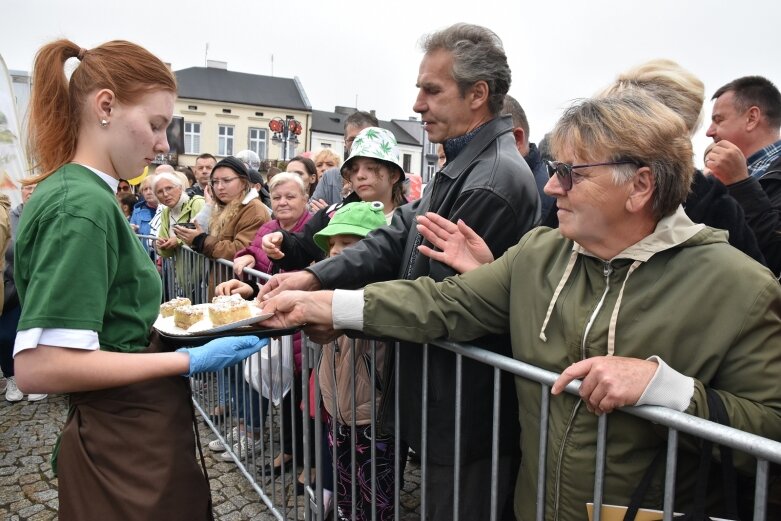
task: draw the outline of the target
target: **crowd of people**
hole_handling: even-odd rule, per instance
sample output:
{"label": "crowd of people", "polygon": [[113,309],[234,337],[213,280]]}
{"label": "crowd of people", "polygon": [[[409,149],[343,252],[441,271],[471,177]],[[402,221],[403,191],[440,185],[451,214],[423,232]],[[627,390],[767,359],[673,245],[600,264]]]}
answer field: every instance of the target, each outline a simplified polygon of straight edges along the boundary
{"label": "crowd of people", "polygon": [[[653,60],[621,73],[601,91],[569,107],[540,144],[530,142],[530,124],[520,103],[508,95],[512,77],[501,41],[489,28],[459,23],[425,37],[414,105],[430,141],[440,145],[441,165],[419,200],[409,201],[398,144],[371,113],[356,111],[344,121],[345,161],[328,149],[294,157],[284,167],[260,172],[260,158],[249,150],[224,159],[201,153],[192,169],[161,165],[141,180],[136,175],[168,148],[164,131],[172,116],[177,83],[165,64],[136,44],[117,40],[89,50],[63,39],[44,46],[36,58],[30,116],[31,152],[38,173],[25,181],[23,205],[13,211],[0,199],[0,247],[6,244],[0,361],[8,382],[6,400],[41,399],[48,393],[69,393],[71,408],[55,454],[61,519],[210,519],[207,473],[196,463],[188,376],[232,367],[278,340],[252,337],[223,337],[200,347],[172,351],[150,328],[164,294],[154,259],[175,257],[176,287],[187,297],[194,277],[216,295],[238,294],[274,313],[262,326],[304,326],[309,338],[323,344],[318,372],[328,437],[303,441],[302,415],[282,415],[288,435],[267,470],[290,468],[294,451],[320,444],[337,470],[318,468],[323,490],[337,492],[337,519],[393,519],[394,462],[426,447],[426,519],[482,519],[534,519],[582,519],[592,495],[598,417],[625,406],[658,405],[709,419],[720,402],[732,427],[781,440],[781,249],[781,92],[761,75],[733,79],[715,92],[703,171],[694,167],[691,139],[699,130],[705,101],[705,86],[695,75],[669,60]],[[537,504],[541,389],[537,384],[507,377],[501,380],[498,451],[486,412],[494,409],[494,368],[440,349],[423,350],[420,344],[440,338],[469,342],[561,374],[551,391],[543,506]],[[631,415],[610,415],[604,503],[625,507],[666,442],[665,436]],[[227,377],[220,380],[221,401],[212,413],[215,421],[233,407],[241,419],[229,440],[236,455],[256,448],[261,436],[259,419],[274,401],[259,378],[244,374],[254,391],[245,404]],[[233,261],[235,279],[215,285],[207,273],[193,275],[177,254],[184,245],[206,257]],[[675,511],[688,512],[693,501],[699,452],[680,449]],[[301,368],[302,336],[293,336],[294,379],[282,402],[284,412],[304,401],[302,381],[316,377]],[[662,509],[664,477],[658,472],[640,503],[644,508]],[[346,339],[343,329],[401,341],[396,345]],[[245,282],[248,268],[274,276],[262,287]],[[734,456],[740,473],[754,472],[750,457]],[[574,379],[582,380],[578,397],[561,392]],[[68,58],[80,61],[69,80],[62,70]],[[468,385],[455,407],[457,373]],[[365,471],[374,444],[376,481]],[[373,358],[353,378],[355,359]],[[315,478],[300,474],[297,494]],[[712,515],[723,513],[714,487]],[[227,448],[216,439],[207,445],[216,452]],[[351,464],[361,468],[352,484]]]}

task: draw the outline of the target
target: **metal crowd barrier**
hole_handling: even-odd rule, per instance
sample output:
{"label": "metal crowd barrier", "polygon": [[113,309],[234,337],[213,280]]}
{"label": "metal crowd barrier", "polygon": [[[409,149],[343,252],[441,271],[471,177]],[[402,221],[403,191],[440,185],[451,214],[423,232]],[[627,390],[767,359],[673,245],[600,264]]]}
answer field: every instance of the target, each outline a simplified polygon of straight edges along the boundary
{"label": "metal crowd barrier", "polygon": [[[300,378],[301,391],[294,400],[288,400],[287,408],[269,406],[259,411],[245,405],[258,393],[244,379],[244,370],[251,370],[252,360],[246,360],[241,364],[217,374],[203,375],[193,379],[193,400],[198,410],[228,454],[274,516],[279,519],[325,519],[323,479],[324,450],[320,441],[327,429],[322,422],[320,406],[310,412],[309,377]],[[753,456],[756,460],[756,475],[754,521],[767,519],[769,463],[781,464],[781,443],[673,410],[653,406],[625,407],[615,414],[631,414],[667,429],[668,444],[665,467],[664,496],[664,521],[671,521],[673,517],[677,453],[680,433],[721,444]],[[536,497],[523,499],[537,504],[536,521],[545,520],[545,487],[547,427],[551,386],[559,375],[478,347],[445,341],[438,341],[423,346],[423,376],[425,384],[430,349],[445,349],[456,354],[456,394],[452,400],[457,408],[463,392],[462,361],[465,357],[493,367],[493,411],[487,411],[486,421],[492,422],[492,504],[491,521],[499,520],[500,514],[496,498],[499,436],[500,387],[503,377],[518,377],[538,383],[541,388],[538,481]],[[192,295],[194,302],[208,302],[217,283],[233,278],[232,263],[224,260],[210,260],[183,246],[174,258],[162,260],[162,273],[168,297]],[[427,386],[423,384],[422,403],[424,433],[420,456],[420,493],[401,490],[399,478],[394,481],[394,516],[396,520],[413,515],[407,505],[418,504],[420,518],[425,520],[427,460],[426,432]],[[607,426],[611,415],[601,415],[598,424],[594,490],[594,521],[602,520]],[[297,446],[293,445],[291,468],[284,466],[278,471],[269,468],[286,435],[294,440],[300,434],[304,440]],[[311,368],[318,367],[321,349],[302,338],[302,374],[308,375]],[[258,438],[254,450],[241,450],[235,431],[241,425],[255,426]],[[395,468],[397,479],[407,454],[400,454],[399,417],[396,409]],[[372,512],[356,512],[354,500],[351,512],[342,513],[349,518],[376,519],[376,497],[372,488]],[[304,498],[292,493],[298,469],[303,469],[306,483]],[[253,270],[245,270],[244,280],[251,283],[265,281],[269,276]],[[375,344],[371,342],[372,399],[376,398]],[[458,498],[460,453],[454,452],[454,484]],[[226,404],[234,404],[221,414],[213,415],[214,408],[219,405],[221,389]],[[352,498],[356,497],[355,445],[352,449]],[[282,376],[281,364],[263,368],[264,374]],[[314,370],[314,403],[320,404],[319,378]],[[567,386],[566,392],[577,395],[580,383],[576,381]],[[301,431],[294,420],[286,426],[285,415],[292,419],[297,414],[302,418]],[[289,336],[282,339],[282,349],[292,349],[293,339]],[[456,441],[461,437],[458,418],[453,430]],[[372,432],[377,424],[377,411],[371,410]],[[371,471],[373,487],[376,474],[375,462],[372,456]],[[318,469],[314,482],[309,478],[312,467]],[[458,503],[454,507],[454,519],[458,519]],[[398,364],[398,349],[395,359],[385,362]],[[356,370],[353,357],[353,379]],[[293,377],[292,366],[287,377]],[[312,411],[313,422],[307,421]],[[336,469],[331,477],[336,482]],[[355,414],[354,395],[352,405]]]}

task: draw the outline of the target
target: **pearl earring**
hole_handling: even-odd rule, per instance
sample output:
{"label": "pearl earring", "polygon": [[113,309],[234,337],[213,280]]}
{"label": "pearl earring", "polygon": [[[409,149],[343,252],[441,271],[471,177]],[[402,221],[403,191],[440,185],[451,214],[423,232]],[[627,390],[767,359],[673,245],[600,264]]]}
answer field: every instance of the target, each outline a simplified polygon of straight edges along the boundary
{"label": "pearl earring", "polygon": [[104,128],[108,126],[109,122],[105,119],[102,119],[100,122],[100,126]]}

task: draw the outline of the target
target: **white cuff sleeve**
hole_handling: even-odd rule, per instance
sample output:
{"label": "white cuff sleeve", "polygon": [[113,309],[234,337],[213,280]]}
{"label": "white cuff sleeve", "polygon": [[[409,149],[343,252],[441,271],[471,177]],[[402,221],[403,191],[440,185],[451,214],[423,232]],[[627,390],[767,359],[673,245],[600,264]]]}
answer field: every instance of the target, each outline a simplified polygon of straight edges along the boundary
{"label": "white cuff sleeve", "polygon": [[658,363],[658,367],[653,377],[635,405],[654,405],[666,407],[683,412],[689,407],[694,391],[694,379],[678,372],[669,366],[658,356],[653,356],[647,359]]}
{"label": "white cuff sleeve", "polygon": [[348,329],[350,330],[363,331],[364,290],[335,290],[333,295],[332,306],[332,316],[334,329],[339,330]]}
{"label": "white cuff sleeve", "polygon": [[69,348],[89,350],[96,350],[100,349],[99,338],[97,332],[89,330],[70,329],[58,328],[33,328],[27,330],[19,331],[16,336],[14,347],[13,356],[22,351],[27,349],[36,348],[39,344]]}

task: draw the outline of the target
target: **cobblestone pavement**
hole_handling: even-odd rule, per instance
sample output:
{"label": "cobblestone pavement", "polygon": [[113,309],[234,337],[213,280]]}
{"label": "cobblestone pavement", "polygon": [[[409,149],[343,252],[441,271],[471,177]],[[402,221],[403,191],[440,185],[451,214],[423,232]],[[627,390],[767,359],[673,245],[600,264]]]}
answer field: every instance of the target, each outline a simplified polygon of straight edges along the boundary
{"label": "cobblestone pavement", "polygon": [[[65,396],[51,395],[42,401],[9,403],[0,396],[0,520],[17,521],[40,521],[57,519],[57,479],[52,474],[49,462],[49,455],[66,416],[67,408]],[[240,521],[244,520],[263,521],[275,519],[247,479],[237,468],[235,464],[219,460],[204,446],[215,437],[202,421],[199,430],[211,486],[216,520],[222,521]],[[404,489],[401,493],[401,520],[408,521],[420,518],[419,505],[420,469],[411,462],[407,466]],[[303,519],[301,497],[290,496],[288,504],[291,510],[288,517],[295,520],[295,511],[300,512],[299,518]],[[278,477],[274,494],[267,492],[269,497],[279,502],[281,495]],[[0,378],[0,393],[4,393],[6,379]]]}

